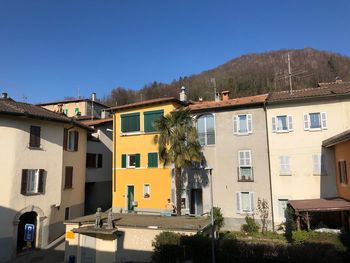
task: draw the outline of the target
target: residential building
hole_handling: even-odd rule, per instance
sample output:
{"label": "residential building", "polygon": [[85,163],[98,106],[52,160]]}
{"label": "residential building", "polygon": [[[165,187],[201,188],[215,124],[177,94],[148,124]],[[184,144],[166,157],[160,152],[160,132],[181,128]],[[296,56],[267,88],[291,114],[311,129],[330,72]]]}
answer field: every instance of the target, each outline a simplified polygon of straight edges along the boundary
{"label": "residential building", "polygon": [[267,118],[270,161],[274,218],[276,224],[284,222],[286,204],[291,200],[329,198],[337,196],[334,171],[334,163],[328,156],[332,153],[326,148],[322,148],[322,141],[350,128],[350,82],[338,81],[334,83],[324,83],[315,88],[291,91],[274,92],[269,95],[267,106]]}
{"label": "residential building", "polygon": [[158,147],[154,142],[154,138],[158,133],[153,123],[164,115],[185,104],[174,98],[160,98],[109,108],[113,115],[114,132],[113,149],[113,178],[112,182],[113,190],[113,200],[112,202],[113,212],[128,211],[160,212],[164,210],[168,198],[171,198],[172,174],[172,170],[171,166],[164,166],[159,160],[158,151]]}
{"label": "residential building", "polygon": [[[271,209],[271,198],[268,154],[267,131],[264,106],[266,102],[267,95],[260,95],[233,99],[229,99],[229,92],[222,92],[221,101],[202,101],[193,103],[187,107],[191,110],[191,113],[195,116],[199,139],[203,147],[203,153],[205,161],[201,166],[188,170],[188,179],[183,192],[183,209],[192,214],[208,213],[210,209],[210,183],[213,187],[213,196],[214,206],[220,207],[225,219],[225,229],[240,229],[246,215],[254,215],[257,211],[257,205],[258,199],[265,200]],[[209,175],[212,171],[212,182]],[[271,210],[269,219],[271,222]]]}
{"label": "residential building", "polygon": [[37,104],[35,105],[40,106],[54,112],[63,113],[69,117],[76,117],[78,116],[98,118],[103,118],[103,110],[109,107],[102,103],[95,100],[96,95],[97,94],[93,93],[93,99],[82,98],[62,100],[44,103]]}
{"label": "residential building", "polygon": [[88,133],[86,160],[86,172],[85,195],[85,214],[95,213],[97,208],[100,208],[104,211],[112,207],[112,160],[113,138],[113,118],[107,118],[105,119],[87,120],[80,122],[95,129],[94,132]]}
{"label": "residential building", "polygon": [[[0,193],[0,248],[0,263],[13,259],[17,254],[32,248],[44,248],[51,242],[64,233],[63,221],[83,215],[84,201],[85,168],[86,148],[86,135],[90,128],[78,123],[62,114],[55,113],[34,105],[14,101],[4,94],[0,100],[0,147],[1,173],[4,186]],[[24,229],[26,224],[34,224],[33,240],[26,242],[24,238]]]}

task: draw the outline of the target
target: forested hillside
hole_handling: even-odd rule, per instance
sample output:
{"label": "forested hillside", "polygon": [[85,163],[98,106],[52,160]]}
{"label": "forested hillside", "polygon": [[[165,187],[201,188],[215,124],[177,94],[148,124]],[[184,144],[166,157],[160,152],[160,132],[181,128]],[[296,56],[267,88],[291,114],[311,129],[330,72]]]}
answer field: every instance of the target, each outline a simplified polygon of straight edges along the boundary
{"label": "forested hillside", "polygon": [[287,54],[290,54],[292,76],[292,84],[294,89],[316,87],[318,82],[333,82],[337,76],[344,80],[350,80],[350,58],[339,54],[307,48],[299,50],[284,50],[274,51],[256,54],[248,54],[231,60],[213,69],[205,71],[200,74],[182,77],[168,84],[155,82],[145,85],[143,89],[138,90],[126,89],[122,87],[118,87],[112,90],[110,95],[105,96],[103,102],[111,106],[118,105],[155,98],[171,96],[177,97],[181,86],[186,86],[189,99],[196,100],[200,97],[211,101],[214,97],[214,85],[213,78],[215,78],[217,91],[226,90],[231,90],[231,97],[239,97],[264,93],[271,91],[276,91],[289,89],[288,72]]}

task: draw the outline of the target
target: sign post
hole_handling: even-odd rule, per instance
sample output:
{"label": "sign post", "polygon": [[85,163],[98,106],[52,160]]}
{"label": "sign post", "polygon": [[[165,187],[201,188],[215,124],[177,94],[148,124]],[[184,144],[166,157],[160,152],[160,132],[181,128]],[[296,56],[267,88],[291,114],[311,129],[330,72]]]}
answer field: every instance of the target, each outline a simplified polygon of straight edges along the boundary
{"label": "sign post", "polygon": [[24,235],[24,241],[31,242],[33,242],[34,238],[35,230],[35,225],[33,224],[25,224]]}

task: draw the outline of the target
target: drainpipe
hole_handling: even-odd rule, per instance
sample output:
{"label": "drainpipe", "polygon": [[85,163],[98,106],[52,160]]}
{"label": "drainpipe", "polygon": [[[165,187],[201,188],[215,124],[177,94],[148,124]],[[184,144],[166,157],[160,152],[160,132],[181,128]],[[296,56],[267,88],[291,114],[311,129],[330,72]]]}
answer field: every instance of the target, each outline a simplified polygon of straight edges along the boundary
{"label": "drainpipe", "polygon": [[274,218],[274,207],[272,190],[271,167],[270,156],[269,141],[268,124],[267,115],[267,111],[266,102],[264,102],[264,106],[265,118],[266,134],[267,142],[268,162],[269,176],[270,192],[271,206],[272,224],[272,230],[275,231]]}

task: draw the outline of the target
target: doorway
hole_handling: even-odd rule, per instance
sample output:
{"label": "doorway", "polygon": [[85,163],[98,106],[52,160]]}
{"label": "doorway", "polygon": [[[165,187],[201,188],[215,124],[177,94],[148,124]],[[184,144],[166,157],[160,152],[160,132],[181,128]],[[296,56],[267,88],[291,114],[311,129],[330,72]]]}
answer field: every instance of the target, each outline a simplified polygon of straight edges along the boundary
{"label": "doorway", "polygon": [[134,186],[127,186],[127,210],[129,211],[133,211],[134,209]]}
{"label": "doorway", "polygon": [[202,195],[202,189],[191,189],[191,193],[190,208],[190,214],[201,215],[203,214],[203,210]]}
{"label": "doorway", "polygon": [[[17,235],[17,253],[30,250],[35,249],[36,245],[36,238],[37,218],[37,213],[32,211],[33,212],[27,212],[20,216],[19,221]],[[24,240],[25,232],[25,225],[27,224],[31,224],[35,226],[33,241],[29,242]]]}

